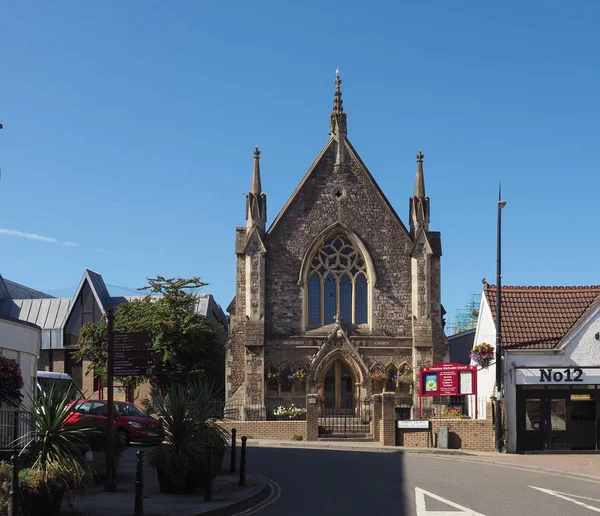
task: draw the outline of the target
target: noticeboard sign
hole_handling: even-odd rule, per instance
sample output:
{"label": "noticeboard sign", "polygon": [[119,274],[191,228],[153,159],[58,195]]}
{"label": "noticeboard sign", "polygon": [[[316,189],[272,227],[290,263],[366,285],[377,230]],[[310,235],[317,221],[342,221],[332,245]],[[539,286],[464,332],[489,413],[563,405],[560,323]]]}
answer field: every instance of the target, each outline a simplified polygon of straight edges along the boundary
{"label": "noticeboard sign", "polygon": [[148,376],[152,373],[152,369],[154,365],[154,352],[152,348],[152,340],[150,332],[131,332],[129,333],[114,333],[113,369],[114,375],[122,377],[127,376]]}
{"label": "noticeboard sign", "polygon": [[477,367],[449,362],[432,366],[421,368],[420,373],[421,396],[456,396],[476,394],[476,383]]}

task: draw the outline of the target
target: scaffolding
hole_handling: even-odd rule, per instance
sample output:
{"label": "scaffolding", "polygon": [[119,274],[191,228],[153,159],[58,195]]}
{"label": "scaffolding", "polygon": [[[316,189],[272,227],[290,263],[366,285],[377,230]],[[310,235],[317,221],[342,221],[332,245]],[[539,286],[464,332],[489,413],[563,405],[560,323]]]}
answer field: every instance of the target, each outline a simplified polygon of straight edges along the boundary
{"label": "scaffolding", "polygon": [[455,322],[447,325],[446,328],[446,332],[448,336],[459,334],[476,328],[479,313],[481,298],[481,294],[472,294],[469,300],[463,308],[456,309]]}

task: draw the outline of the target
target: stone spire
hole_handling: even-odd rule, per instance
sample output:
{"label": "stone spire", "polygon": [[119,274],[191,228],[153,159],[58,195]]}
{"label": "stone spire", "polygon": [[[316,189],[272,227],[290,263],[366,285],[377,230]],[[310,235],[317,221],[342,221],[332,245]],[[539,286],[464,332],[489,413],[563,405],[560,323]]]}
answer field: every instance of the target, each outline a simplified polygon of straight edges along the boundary
{"label": "stone spire", "polygon": [[430,215],[430,210],[429,199],[425,193],[425,189],[423,167],[423,154],[420,149],[416,156],[417,160],[416,175],[414,194],[409,203],[410,207],[410,228],[412,236],[416,235],[419,228],[423,228],[425,231],[429,231]]}
{"label": "stone spire", "polygon": [[346,114],[343,109],[343,102],[341,88],[342,81],[340,78],[340,73],[338,68],[336,71],[336,81],[335,79],[336,90],[334,96],[334,104],[333,111],[330,117],[330,133],[335,139],[339,141],[340,136],[346,137],[347,129]]}
{"label": "stone spire", "polygon": [[253,172],[251,193],[255,195],[259,195],[262,191],[260,173],[260,152],[258,146],[256,146],[254,152],[254,167]]}
{"label": "stone spire", "polygon": [[265,231],[266,221],[266,196],[262,191],[260,172],[260,152],[257,145],[254,151],[254,165],[253,170],[251,190],[246,196],[246,214],[247,228],[256,227],[263,232]]}
{"label": "stone spire", "polygon": [[416,156],[417,160],[416,179],[415,183],[414,196],[417,197],[425,197],[425,189],[423,171],[423,160],[424,156],[421,150],[419,150]]}
{"label": "stone spire", "polygon": [[336,160],[335,165],[337,169],[343,164],[344,158],[344,141],[347,135],[347,125],[346,114],[343,109],[343,102],[341,88],[342,80],[341,82],[339,68],[336,71],[336,81],[335,79],[336,90],[334,96],[334,105],[332,114],[330,116],[330,135],[338,142],[336,154]]}

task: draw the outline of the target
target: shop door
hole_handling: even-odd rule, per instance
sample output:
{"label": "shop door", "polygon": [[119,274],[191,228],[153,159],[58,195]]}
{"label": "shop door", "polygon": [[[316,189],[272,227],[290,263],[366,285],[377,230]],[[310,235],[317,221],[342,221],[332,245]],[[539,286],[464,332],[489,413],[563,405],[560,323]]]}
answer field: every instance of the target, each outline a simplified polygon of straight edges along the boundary
{"label": "shop door", "polygon": [[519,451],[568,450],[570,445],[568,431],[570,426],[568,393],[560,391],[540,391],[520,390],[518,396],[518,405],[517,446]]}
{"label": "shop door", "polygon": [[539,450],[543,450],[545,445],[544,426],[543,421],[543,396],[539,395],[521,393],[518,405],[518,414],[517,445],[519,451]]}

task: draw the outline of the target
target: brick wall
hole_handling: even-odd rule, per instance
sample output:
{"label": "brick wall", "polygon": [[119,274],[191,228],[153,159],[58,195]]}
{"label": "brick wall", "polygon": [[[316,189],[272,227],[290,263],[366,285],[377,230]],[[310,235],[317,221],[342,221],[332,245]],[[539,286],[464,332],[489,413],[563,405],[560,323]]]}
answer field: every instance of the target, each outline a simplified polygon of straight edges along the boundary
{"label": "brick wall", "polygon": [[448,427],[449,433],[449,440],[448,445],[450,449],[456,449],[480,451],[494,451],[494,434],[492,428],[492,422],[489,420],[455,419],[431,419],[431,430],[417,430],[407,429],[399,430],[399,445],[410,447],[437,447],[438,436],[440,427]]}
{"label": "brick wall", "polygon": [[294,435],[301,435],[303,440],[307,440],[308,436],[307,427],[307,421],[238,421],[228,420],[217,423],[224,429],[229,432],[235,427],[238,439],[244,436],[251,438],[258,439],[279,440],[290,441]]}

